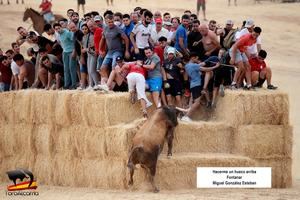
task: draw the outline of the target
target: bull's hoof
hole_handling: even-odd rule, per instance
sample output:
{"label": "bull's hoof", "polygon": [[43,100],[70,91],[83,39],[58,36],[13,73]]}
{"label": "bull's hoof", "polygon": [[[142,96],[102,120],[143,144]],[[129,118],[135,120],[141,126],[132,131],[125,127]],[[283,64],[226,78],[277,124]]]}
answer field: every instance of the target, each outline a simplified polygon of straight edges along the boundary
{"label": "bull's hoof", "polygon": [[154,193],[158,193],[160,191],[159,188],[155,188],[154,191]]}
{"label": "bull's hoof", "polygon": [[167,157],[169,160],[172,156],[173,155],[169,153],[167,156]]}
{"label": "bull's hoof", "polygon": [[129,180],[128,183],[129,186],[132,186],[133,184],[133,180]]}

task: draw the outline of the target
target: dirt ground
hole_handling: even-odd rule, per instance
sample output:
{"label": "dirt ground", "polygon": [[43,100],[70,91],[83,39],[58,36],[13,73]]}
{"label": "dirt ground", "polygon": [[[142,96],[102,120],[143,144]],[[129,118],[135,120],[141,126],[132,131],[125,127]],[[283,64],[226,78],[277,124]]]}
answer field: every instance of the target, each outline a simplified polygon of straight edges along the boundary
{"label": "dirt ground", "polygon": [[[227,0],[209,0],[207,3],[207,19],[214,19],[223,26],[227,18],[235,21],[235,26],[241,26],[242,20],[249,18],[254,19],[255,23],[262,27],[262,48],[268,51],[268,55],[267,62],[273,70],[273,83],[282,90],[288,92],[290,99],[290,121],[294,128],[293,175],[293,188],[289,189],[269,189],[233,190],[229,189],[219,190],[209,190],[205,189],[193,190],[171,191],[162,191],[158,194],[153,194],[141,191],[136,192],[124,191],[113,191],[84,188],[72,188],[43,186],[39,186],[40,198],[47,199],[157,199],[265,199],[300,199],[300,103],[300,90],[296,88],[300,82],[300,59],[299,55],[300,33],[300,3],[294,4],[284,4],[264,2],[258,5],[248,0],[239,0],[237,8],[236,6],[227,7]],[[31,7],[37,10],[39,1],[33,0],[25,0],[26,4],[16,6],[12,0],[11,5],[0,5],[0,17],[2,24],[0,30],[0,47],[4,50],[10,49],[10,43],[15,41],[17,34],[15,29],[19,26],[30,27],[30,22],[22,22],[22,17],[25,7]],[[116,11],[121,11],[122,13],[131,12],[135,6],[139,6],[148,8],[153,11],[159,10],[162,12],[168,11],[174,16],[181,16],[184,10],[188,9],[194,12],[196,7],[196,0],[176,0],[175,2],[171,0],[138,0],[138,2],[126,0],[114,0],[114,7],[108,7]],[[76,0],[65,0],[63,1],[53,0],[53,9],[55,13],[64,14],[68,8],[76,8]],[[96,10],[102,13],[108,8],[104,0],[87,0],[86,11]],[[6,184],[1,185],[0,199],[6,198],[5,190]],[[26,49],[26,45],[21,47],[23,53]]]}

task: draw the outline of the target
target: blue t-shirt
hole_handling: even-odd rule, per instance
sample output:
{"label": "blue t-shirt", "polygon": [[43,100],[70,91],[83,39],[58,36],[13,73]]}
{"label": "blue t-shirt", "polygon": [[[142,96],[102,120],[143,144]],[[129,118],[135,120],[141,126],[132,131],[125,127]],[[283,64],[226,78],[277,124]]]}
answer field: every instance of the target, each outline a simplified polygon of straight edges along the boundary
{"label": "blue t-shirt", "polygon": [[63,47],[63,52],[68,53],[72,52],[75,47],[74,42],[74,36],[73,32],[70,31],[66,29],[63,29],[62,33],[60,33],[60,38],[62,49]]}
{"label": "blue t-shirt", "polygon": [[200,65],[198,64],[189,62],[189,63],[185,65],[185,69],[189,77],[190,81],[190,88],[193,88],[197,86],[201,86],[201,80],[200,69]]}
{"label": "blue t-shirt", "polygon": [[179,43],[179,38],[183,38],[184,43],[184,47],[187,48],[187,32],[186,28],[182,25],[180,25],[176,31],[175,41],[175,45],[174,46],[178,51],[183,52],[183,51],[180,46]]}

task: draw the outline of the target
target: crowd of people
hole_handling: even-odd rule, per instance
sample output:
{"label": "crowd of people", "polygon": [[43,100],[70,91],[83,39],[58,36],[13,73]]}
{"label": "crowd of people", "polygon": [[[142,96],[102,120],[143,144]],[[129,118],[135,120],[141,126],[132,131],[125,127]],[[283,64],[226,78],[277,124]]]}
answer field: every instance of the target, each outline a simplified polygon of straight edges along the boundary
{"label": "crowd of people", "polygon": [[[17,28],[18,37],[11,45],[11,49],[0,51],[0,90],[5,91],[35,88],[50,90],[60,89],[67,90],[83,90],[87,91],[96,90],[130,92],[130,103],[140,102],[143,116],[147,117],[147,110],[150,106],[173,105],[185,109],[184,121],[191,121],[193,114],[199,106],[205,106],[211,110],[215,107],[218,95],[224,96],[224,88],[254,90],[256,86],[261,88],[266,79],[268,89],[277,89],[271,84],[272,72],[264,60],[267,56],[267,52],[262,49],[262,43],[261,39],[262,29],[254,24],[253,19],[244,20],[242,28],[234,28],[234,22],[230,19],[225,22],[225,26],[221,28],[214,19],[206,23],[201,23],[197,16],[187,9],[180,17],[173,16],[169,13],[153,12],[137,6],[131,13],[123,13],[107,10],[101,15],[95,11],[84,14],[82,18],[72,9],[67,9],[66,18],[44,26],[45,36],[39,35],[34,31],[29,31],[22,27]],[[25,42],[31,46],[27,51],[27,55],[21,55],[20,48]],[[145,94],[149,90],[151,99]]]}

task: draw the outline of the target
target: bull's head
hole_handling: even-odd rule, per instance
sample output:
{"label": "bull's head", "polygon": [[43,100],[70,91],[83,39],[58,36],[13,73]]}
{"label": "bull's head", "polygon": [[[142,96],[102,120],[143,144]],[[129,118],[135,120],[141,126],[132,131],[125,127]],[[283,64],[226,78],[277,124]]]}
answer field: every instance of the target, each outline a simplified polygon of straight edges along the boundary
{"label": "bull's head", "polygon": [[163,106],[162,108],[164,112],[168,118],[172,123],[174,127],[178,125],[178,121],[177,118],[180,112],[175,108],[177,107],[171,106]]}

